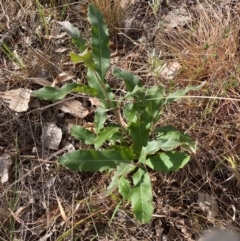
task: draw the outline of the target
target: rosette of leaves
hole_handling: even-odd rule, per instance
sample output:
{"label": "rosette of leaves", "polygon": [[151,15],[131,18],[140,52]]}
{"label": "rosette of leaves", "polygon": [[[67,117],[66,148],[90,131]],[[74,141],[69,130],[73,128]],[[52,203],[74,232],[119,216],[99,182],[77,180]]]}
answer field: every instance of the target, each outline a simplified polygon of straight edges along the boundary
{"label": "rosette of leaves", "polygon": [[[109,170],[113,172],[110,184],[107,189],[102,192],[101,196],[106,197],[117,189],[125,201],[130,202],[136,219],[142,223],[146,223],[150,222],[154,209],[152,191],[152,186],[148,171],[152,169],[156,171],[167,172],[176,171],[186,165],[190,159],[190,153],[196,152],[196,146],[187,134],[172,126],[168,126],[156,127],[163,111],[166,105],[178,100],[185,95],[188,91],[200,89],[202,85],[197,87],[189,86],[182,90],[178,90],[170,94],[166,94],[163,86],[152,86],[150,89],[142,85],[139,77],[120,69],[115,68],[112,73],[119,79],[125,83],[127,92],[125,96],[117,99],[106,80],[106,74],[110,66],[110,55],[108,30],[104,22],[101,12],[91,4],[88,11],[88,19],[91,25],[91,40],[89,45],[87,45],[79,30],[68,22],[58,22],[71,37],[73,43],[79,48],[79,53],[71,53],[71,58],[74,63],[82,62],[88,69],[87,75],[88,85],[68,84],[58,89],[51,87],[45,87],[32,93],[34,96],[47,100],[55,101],[61,99],[70,92],[80,92],[97,97],[101,102],[101,106],[96,110],[94,122],[95,133],[81,126],[73,126],[70,131],[73,136],[89,145],[89,149],[82,149],[70,152],[65,154],[58,159],[59,163],[73,170],[80,171],[102,171]],[[115,124],[110,124],[107,120],[107,115],[110,111],[115,117]]]}

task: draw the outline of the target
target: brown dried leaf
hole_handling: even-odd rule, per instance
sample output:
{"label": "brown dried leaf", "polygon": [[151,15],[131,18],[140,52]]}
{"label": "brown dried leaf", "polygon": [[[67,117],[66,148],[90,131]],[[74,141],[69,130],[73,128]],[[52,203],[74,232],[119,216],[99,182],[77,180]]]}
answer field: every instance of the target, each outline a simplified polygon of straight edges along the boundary
{"label": "brown dried leaf", "polygon": [[203,212],[207,213],[208,217],[213,218],[218,214],[218,206],[216,201],[214,197],[209,195],[210,194],[202,193],[198,193],[198,201],[197,201],[200,208]]}
{"label": "brown dried leaf", "polygon": [[99,107],[101,104],[101,102],[99,101],[100,100],[95,97],[89,97],[89,101],[91,102],[92,106],[94,106]]}
{"label": "brown dried leaf", "polygon": [[10,154],[5,153],[0,156],[0,171],[1,179],[1,183],[4,183],[8,181],[8,176],[9,178],[8,172],[9,168],[12,163],[12,159],[10,158],[12,158]]}
{"label": "brown dried leaf", "polygon": [[54,82],[61,83],[65,82],[75,77],[75,74],[73,72],[69,71],[65,71],[65,72],[60,73],[58,77],[54,80]]}
{"label": "brown dried leaf", "polygon": [[68,152],[76,150],[75,149],[75,147],[73,146],[74,145],[69,142],[65,141],[63,142],[64,146],[64,147]]}
{"label": "brown dried leaf", "polygon": [[4,101],[9,104],[9,108],[17,112],[22,112],[27,111],[29,107],[28,105],[30,100],[32,90],[21,88],[18,89],[12,90],[0,93],[0,97],[3,98]]}
{"label": "brown dried leaf", "polygon": [[66,36],[68,34],[66,32],[62,32],[57,35],[43,35],[43,38],[50,40],[53,39],[60,39]]}
{"label": "brown dried leaf", "polygon": [[42,86],[51,86],[52,84],[53,83],[44,78],[40,77],[35,77],[33,78],[29,78],[29,80],[33,81],[33,82]]}
{"label": "brown dried leaf", "polygon": [[67,49],[69,48],[59,47],[61,48],[57,48],[55,51],[55,53],[63,53],[69,50]]}
{"label": "brown dried leaf", "polygon": [[173,8],[173,10],[168,13],[165,17],[163,21],[164,21],[164,25],[166,28],[167,29],[171,29],[179,26],[183,26],[191,22],[192,22],[192,18],[187,10],[184,6],[180,6],[179,8]]}
{"label": "brown dried leaf", "polygon": [[41,137],[43,144],[45,147],[50,149],[57,150],[62,138],[62,130],[53,123],[45,123],[42,130],[42,135]]}
{"label": "brown dried leaf", "polygon": [[69,223],[69,219],[71,219],[67,217],[60,201],[57,195],[55,188],[54,187],[54,191],[57,201],[60,212],[63,219],[66,223]]}
{"label": "brown dried leaf", "polygon": [[94,123],[90,122],[87,122],[83,124],[83,127],[92,132],[96,134]]}
{"label": "brown dried leaf", "polygon": [[77,118],[82,118],[86,117],[89,113],[88,109],[79,101],[75,100],[67,100],[62,103],[58,104],[57,107],[59,109],[65,113],[68,113]]}
{"label": "brown dried leaf", "polygon": [[181,65],[177,62],[174,61],[170,62],[164,65],[163,68],[162,68],[160,73],[161,77],[162,77],[167,80],[170,80],[175,78],[181,68]]}

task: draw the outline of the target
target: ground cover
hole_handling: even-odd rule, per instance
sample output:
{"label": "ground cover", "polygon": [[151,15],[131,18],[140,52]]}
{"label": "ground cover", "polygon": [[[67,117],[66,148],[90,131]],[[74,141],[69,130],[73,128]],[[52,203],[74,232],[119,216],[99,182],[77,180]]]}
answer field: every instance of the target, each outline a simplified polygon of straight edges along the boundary
{"label": "ground cover", "polygon": [[[239,124],[240,118],[239,95],[239,2],[231,0],[224,3],[220,1],[158,1],[133,1],[127,5],[125,1],[92,1],[103,13],[110,32],[111,68],[119,67],[140,77],[143,84],[148,88],[154,85],[163,85],[169,92],[190,85],[206,84],[201,90],[193,92],[179,102],[168,107],[158,124],[162,125],[171,124],[190,135],[199,147],[197,153],[191,156],[191,161],[181,170],[168,174],[149,172],[153,185],[154,212],[152,221],[148,224],[141,225],[135,219],[128,203],[122,203],[120,197],[116,194],[101,200],[98,195],[108,186],[111,177],[109,173],[92,173],[72,172],[57,163],[56,159],[73,148],[84,149],[86,145],[69,134],[70,126],[77,124],[93,129],[94,114],[98,101],[80,94],[67,95],[68,102],[53,103],[30,97],[31,92],[47,85],[59,87],[66,83],[86,83],[86,68],[81,64],[74,65],[70,60],[69,53],[76,50],[70,39],[56,21],[69,21],[79,28],[88,40],[90,26],[87,20],[88,1],[56,1],[20,0],[22,1],[1,2],[1,37],[0,42],[1,50],[0,91],[1,110],[0,123],[0,154],[2,183],[0,187],[1,235],[2,240],[169,240],[197,240],[202,231],[215,226],[239,231],[239,166],[240,144]],[[117,95],[122,96],[125,90],[122,82],[115,78],[109,70],[107,81]],[[113,120],[109,114],[109,121]]]}

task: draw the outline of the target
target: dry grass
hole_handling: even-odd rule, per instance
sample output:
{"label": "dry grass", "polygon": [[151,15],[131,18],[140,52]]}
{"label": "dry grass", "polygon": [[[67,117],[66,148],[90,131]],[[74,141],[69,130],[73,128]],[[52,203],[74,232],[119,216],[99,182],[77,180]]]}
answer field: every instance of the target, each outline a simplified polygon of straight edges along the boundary
{"label": "dry grass", "polygon": [[[214,127],[215,129],[210,136],[214,138],[209,141],[212,144],[221,140],[225,145],[223,152],[227,153],[233,151],[235,156],[238,152],[238,147],[237,120],[239,120],[239,108],[235,99],[239,98],[238,94],[240,85],[239,80],[240,74],[239,69],[240,63],[239,46],[240,48],[239,35],[240,19],[234,9],[229,7],[224,8],[217,2],[203,1],[203,3],[198,3],[194,11],[195,21],[190,26],[180,27],[166,33],[161,33],[156,40],[157,48],[162,51],[162,56],[167,56],[179,61],[182,66],[182,70],[174,81],[174,86],[185,86],[189,84],[198,84],[206,80],[206,85],[198,95],[203,95],[203,100],[195,99],[186,99],[189,109],[195,108],[196,119],[189,112],[184,109],[182,114],[190,115],[197,121],[191,126],[186,128],[196,128],[197,124],[201,129],[203,123],[208,124],[207,128]],[[214,100],[215,96],[220,97],[220,100]],[[221,99],[221,97],[230,98],[227,100]]]}
{"label": "dry grass", "polygon": [[[198,3],[194,10],[195,21],[191,25],[183,27],[166,32],[161,32],[155,41],[157,49],[162,51],[163,61],[167,61],[173,59],[179,62],[182,66],[182,70],[174,81],[168,82],[164,81],[164,85],[170,87],[185,86],[189,84],[198,84],[205,80],[207,84],[198,94],[204,99],[194,98],[183,100],[181,106],[177,104],[170,107],[166,114],[160,122],[160,124],[173,124],[184,130],[188,130],[198,143],[199,149],[197,156],[193,157],[193,161],[185,172],[179,171],[174,179],[178,181],[176,194],[180,190],[185,190],[179,198],[183,198],[186,202],[191,202],[187,205],[190,209],[197,198],[199,192],[205,192],[209,194],[217,200],[219,207],[219,212],[217,217],[211,218],[206,218],[199,213],[184,209],[179,213],[184,213],[188,216],[187,220],[193,223],[190,225],[196,234],[203,228],[208,228],[214,226],[223,227],[231,229],[239,229],[239,224],[236,217],[239,213],[239,162],[240,145],[239,138],[238,123],[240,119],[239,96],[239,68],[240,64],[239,53],[239,32],[240,20],[238,16],[238,12],[234,10],[234,6],[222,6],[218,1],[203,1]],[[214,100],[214,96],[230,98],[227,100]],[[190,201],[187,192],[191,194],[194,198]],[[212,98],[208,100],[208,96]]]}
{"label": "dry grass", "polygon": [[[54,112],[54,108],[43,101],[39,103],[40,107],[46,107],[44,111],[33,106],[27,113],[17,115],[4,104],[0,106],[0,154],[4,152],[13,153],[14,161],[9,173],[11,178],[8,183],[0,185],[0,235],[2,240],[87,240],[159,240],[165,236],[170,240],[180,239],[188,241],[196,239],[202,230],[215,226],[239,230],[240,201],[239,172],[240,141],[239,128],[240,113],[239,102],[232,100],[220,100],[196,99],[182,100],[182,102],[169,106],[159,124],[173,124],[189,133],[198,143],[199,149],[198,153],[192,157],[192,162],[179,172],[169,174],[151,173],[154,194],[155,210],[153,221],[148,225],[139,225],[134,219],[128,204],[121,204],[119,196],[115,194],[104,200],[99,200],[99,193],[109,184],[110,176],[105,173],[74,173],[59,166],[54,158],[48,162],[44,162],[52,153],[41,146],[40,140],[42,125],[47,122]],[[6,55],[1,55],[0,91],[22,87],[36,89],[42,87],[30,81],[33,76],[51,81],[63,71],[72,70],[82,81],[84,72],[82,66],[73,66],[69,61],[68,54],[73,48],[68,37],[57,37],[62,31],[53,21],[47,22],[49,17],[57,21],[70,20],[88,36],[89,27],[86,22],[86,11],[87,1],[76,2],[40,1],[23,0],[14,2],[4,1],[0,9],[2,14],[0,29],[1,34],[8,32],[12,24],[19,24],[18,37],[14,36],[8,44],[10,50],[19,54],[25,66],[20,68]],[[163,62],[174,58],[184,67],[175,80],[170,83],[165,80],[163,85],[173,88],[199,83],[204,80],[209,84],[197,95],[220,96],[239,99],[239,19],[237,9],[224,7],[216,1],[202,1],[202,5],[195,5],[193,14],[197,18],[191,25],[160,35]],[[157,84],[163,81],[158,77],[151,77],[151,82],[147,78],[147,61],[145,45],[138,44],[132,50],[115,56],[117,60],[115,64],[142,76],[144,83]],[[92,0],[104,14],[111,32],[121,25],[122,16],[119,1],[108,1]],[[208,193],[217,201],[218,213],[215,217],[211,217],[200,209],[197,203],[199,193]],[[63,138],[82,148],[82,144],[72,139],[66,131]],[[66,124],[62,118],[56,118],[57,124],[64,129]],[[80,122],[91,121],[91,116],[87,118]],[[162,6],[162,11],[169,11],[169,8]],[[38,153],[32,153],[33,146],[37,149]],[[64,48],[65,52],[60,53],[55,51]],[[118,89],[119,81],[112,84]],[[73,122],[79,121],[69,116]],[[22,14],[18,16],[19,8]]]}
{"label": "dry grass", "polygon": [[162,51],[166,55],[171,55],[181,63],[183,68],[179,76],[178,77],[179,81],[186,81],[189,83],[193,82],[194,83],[205,80],[214,85],[214,82],[224,81],[232,75],[238,74],[239,62],[238,50],[239,46],[239,23],[240,21],[237,13],[232,13],[231,9],[225,8],[227,9],[207,1],[201,4],[199,3],[195,9],[195,21],[191,25],[184,28],[179,27],[179,28],[159,35],[157,39],[155,40],[157,49],[162,50],[162,47],[166,52]]}

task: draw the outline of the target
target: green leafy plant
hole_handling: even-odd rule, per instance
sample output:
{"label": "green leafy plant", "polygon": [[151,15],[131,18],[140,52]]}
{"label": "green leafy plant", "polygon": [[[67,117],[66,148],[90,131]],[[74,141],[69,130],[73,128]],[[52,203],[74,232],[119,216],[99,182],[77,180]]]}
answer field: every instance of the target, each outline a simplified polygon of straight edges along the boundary
{"label": "green leafy plant", "polygon": [[[176,171],[184,166],[190,159],[190,153],[196,152],[196,146],[187,134],[170,125],[158,127],[157,124],[166,105],[178,100],[191,90],[199,90],[201,86],[195,87],[189,86],[182,90],[178,90],[174,93],[166,94],[163,86],[153,86],[150,88],[143,86],[139,77],[118,68],[113,69],[113,74],[119,79],[124,81],[127,92],[125,96],[121,97],[116,97],[107,82],[106,75],[110,65],[110,56],[108,31],[101,13],[95,6],[89,5],[88,18],[91,25],[91,43],[87,45],[79,30],[68,22],[58,22],[71,37],[73,42],[78,48],[81,53],[71,53],[71,58],[74,63],[83,62],[88,70],[87,75],[88,85],[71,84],[67,84],[61,88],[45,87],[39,90],[32,92],[32,95],[42,99],[54,101],[61,99],[70,92],[80,92],[97,97],[101,102],[101,106],[97,108],[94,121],[95,128],[95,132],[88,130],[81,126],[73,126],[70,131],[73,136],[91,146],[87,149],[76,150],[65,154],[58,159],[59,163],[73,170],[80,171],[114,171],[109,186],[101,194],[102,199],[107,196],[117,189],[122,196],[124,200],[131,203],[134,214],[137,220],[143,223],[150,222],[154,209],[153,203],[152,188],[149,172],[151,170],[166,172]],[[107,118],[108,113],[112,113],[115,118],[115,123],[110,123]]]}

